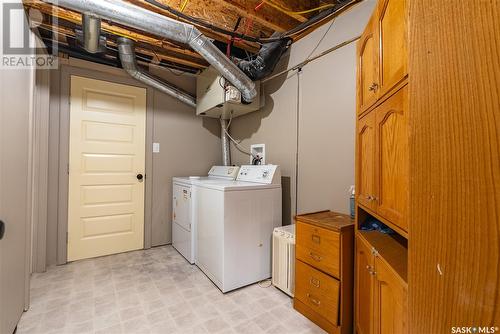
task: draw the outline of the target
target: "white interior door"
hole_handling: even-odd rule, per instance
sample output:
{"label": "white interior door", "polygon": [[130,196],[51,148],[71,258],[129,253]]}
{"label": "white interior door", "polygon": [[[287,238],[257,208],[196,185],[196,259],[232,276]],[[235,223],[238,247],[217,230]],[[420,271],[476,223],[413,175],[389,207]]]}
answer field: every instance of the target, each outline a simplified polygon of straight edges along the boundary
{"label": "white interior door", "polygon": [[117,253],[143,248],[144,228],[144,180],[145,162],[145,130],[146,108],[146,89],[80,77],[72,75],[71,82],[70,132],[69,178],[68,221],[68,261]]}

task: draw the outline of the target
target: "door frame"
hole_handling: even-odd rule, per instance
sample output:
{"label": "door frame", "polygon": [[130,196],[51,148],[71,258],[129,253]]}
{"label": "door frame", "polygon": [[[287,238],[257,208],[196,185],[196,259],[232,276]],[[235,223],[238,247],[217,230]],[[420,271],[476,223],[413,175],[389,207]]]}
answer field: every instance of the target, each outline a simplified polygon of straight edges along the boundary
{"label": "door frame", "polygon": [[96,69],[90,69],[68,65],[62,65],[60,70],[59,101],[59,144],[58,151],[59,155],[58,178],[58,201],[57,224],[57,246],[56,265],[67,264],[67,242],[68,220],[69,177],[68,172],[69,157],[70,115],[70,102],[71,76],[78,76],[98,80],[138,87],[146,89],[146,125],[145,172],[146,178],[145,182],[144,229],[144,249],[151,248],[152,242],[152,177],[146,177],[152,175],[153,157],[152,149],[153,139],[153,88],[141,84],[134,79],[130,77],[121,69],[115,69],[103,66],[103,72],[98,69],[101,66],[96,66]]}

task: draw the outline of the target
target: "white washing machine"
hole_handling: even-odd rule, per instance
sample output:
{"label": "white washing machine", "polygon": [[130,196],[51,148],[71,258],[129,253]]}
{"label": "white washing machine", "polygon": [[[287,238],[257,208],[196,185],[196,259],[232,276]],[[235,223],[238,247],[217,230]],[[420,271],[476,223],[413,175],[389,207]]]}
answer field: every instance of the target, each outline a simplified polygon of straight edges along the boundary
{"label": "white washing machine", "polygon": [[200,177],[196,176],[186,177],[173,177],[172,232],[172,246],[193,265],[195,263],[196,235],[196,226],[193,221],[193,216],[194,200],[191,189],[193,180],[200,181],[225,180],[223,181],[234,180],[238,176],[239,167],[229,166],[213,166],[208,173],[208,177]]}
{"label": "white washing machine", "polygon": [[271,277],[271,249],[273,228],[282,225],[282,201],[281,176],[279,167],[275,165],[268,165],[252,166],[242,166],[235,181],[220,180],[202,181],[193,180],[193,193],[196,198],[194,220],[197,226],[197,233],[196,264],[224,293]]}

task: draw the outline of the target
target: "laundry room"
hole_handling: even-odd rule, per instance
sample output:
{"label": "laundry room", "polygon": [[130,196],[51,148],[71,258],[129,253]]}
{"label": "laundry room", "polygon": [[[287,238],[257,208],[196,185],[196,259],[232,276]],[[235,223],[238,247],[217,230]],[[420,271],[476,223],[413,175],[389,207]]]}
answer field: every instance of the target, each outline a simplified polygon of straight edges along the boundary
{"label": "laundry room", "polygon": [[499,120],[494,111],[500,109],[499,7],[494,1],[475,6],[467,1],[362,0],[6,0],[1,3],[0,136],[0,334],[155,333],[459,333],[462,329],[495,334],[500,326],[498,271],[500,216]]}

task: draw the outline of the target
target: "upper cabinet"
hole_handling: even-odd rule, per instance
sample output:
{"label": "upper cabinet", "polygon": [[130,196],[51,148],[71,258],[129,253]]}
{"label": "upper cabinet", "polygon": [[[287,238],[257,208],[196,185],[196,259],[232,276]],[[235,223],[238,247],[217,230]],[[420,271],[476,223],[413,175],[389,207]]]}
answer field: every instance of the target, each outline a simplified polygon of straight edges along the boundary
{"label": "upper cabinet", "polygon": [[378,60],[377,51],[378,45],[376,19],[377,21],[377,15],[373,15],[368,24],[358,44],[358,48],[357,52],[358,56],[358,110],[360,114],[375,103],[377,99],[378,83]]}
{"label": "upper cabinet", "polygon": [[408,86],[405,86],[398,91],[375,109],[376,127],[376,146],[376,191],[375,200],[378,214],[405,232],[408,231],[407,219],[409,172],[408,125]]}
{"label": "upper cabinet", "polygon": [[383,95],[404,79],[407,74],[407,53],[406,0],[380,0],[378,6],[378,14],[377,23],[378,35],[380,43],[379,54],[379,96]]}
{"label": "upper cabinet", "polygon": [[380,0],[377,8],[368,23],[357,45],[358,67],[357,78],[358,84],[358,115],[362,114],[372,107],[378,100],[389,92],[407,77],[407,47],[406,0]]}
{"label": "upper cabinet", "polygon": [[406,235],[408,231],[407,215],[409,200],[409,160],[408,137],[408,87],[406,84],[381,104],[357,121],[357,171],[356,175],[357,203],[364,208],[384,219],[384,222],[399,233]]}

